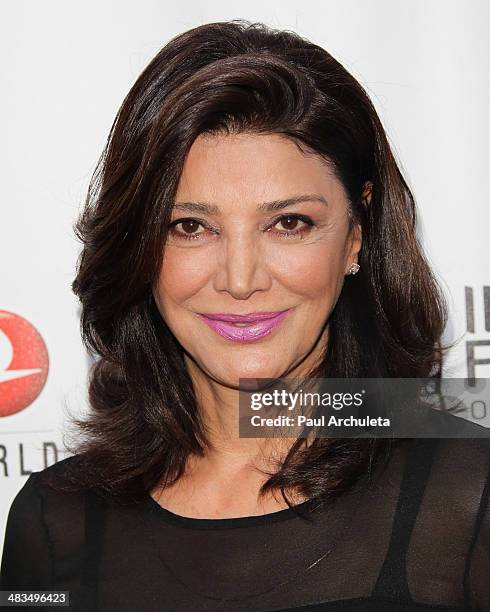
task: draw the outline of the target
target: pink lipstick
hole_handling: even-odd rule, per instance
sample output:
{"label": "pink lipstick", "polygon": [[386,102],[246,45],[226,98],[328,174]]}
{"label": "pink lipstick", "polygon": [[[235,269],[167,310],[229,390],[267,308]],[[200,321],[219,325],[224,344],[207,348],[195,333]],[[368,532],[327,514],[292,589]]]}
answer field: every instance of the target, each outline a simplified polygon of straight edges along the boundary
{"label": "pink lipstick", "polygon": [[229,340],[237,342],[248,342],[260,339],[270,334],[284,319],[292,309],[292,308],[283,311],[269,312],[258,312],[245,315],[218,313],[197,313],[197,316],[203,320],[208,326],[221,336]]}

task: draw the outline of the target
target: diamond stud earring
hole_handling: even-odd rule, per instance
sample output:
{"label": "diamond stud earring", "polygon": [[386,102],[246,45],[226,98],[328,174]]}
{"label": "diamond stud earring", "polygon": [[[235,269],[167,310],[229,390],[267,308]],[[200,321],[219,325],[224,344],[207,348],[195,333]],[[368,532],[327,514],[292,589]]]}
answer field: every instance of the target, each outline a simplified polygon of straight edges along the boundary
{"label": "diamond stud earring", "polygon": [[354,263],[350,266],[349,270],[349,274],[355,275],[359,270],[360,268],[360,265],[356,263]]}

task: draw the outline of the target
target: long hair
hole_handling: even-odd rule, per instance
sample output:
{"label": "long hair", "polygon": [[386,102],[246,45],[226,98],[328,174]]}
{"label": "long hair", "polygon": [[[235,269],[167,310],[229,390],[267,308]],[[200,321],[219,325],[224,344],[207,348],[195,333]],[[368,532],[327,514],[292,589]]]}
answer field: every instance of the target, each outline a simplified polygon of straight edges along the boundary
{"label": "long hair", "polygon": [[[170,214],[186,155],[199,134],[279,134],[328,162],[347,191],[351,220],[361,224],[363,241],[359,255],[360,273],[348,277],[329,320],[329,338],[322,362],[312,375],[322,377],[424,377],[441,375],[443,349],[439,342],[447,320],[445,301],[416,238],[416,210],[413,196],[397,165],[378,115],[364,88],[329,52],[291,31],[282,31],[241,20],[203,24],[173,38],[158,52],[133,85],[118,112],[90,184],[85,205],[73,228],[83,246],[72,287],[81,304],[81,331],[84,344],[95,359],[89,374],[89,414],[74,421],[79,439],[69,450],[75,454],[66,475],[63,490],[97,489],[122,501],[142,499],[158,483],[173,484],[183,473],[189,454],[203,455],[208,442],[193,386],[183,358],[183,351],[154,304],[152,288],[160,272]],[[298,438],[279,467],[262,486],[261,492],[280,490],[289,506],[288,491],[299,491],[304,497],[324,500],[340,494],[390,455],[389,439],[317,439],[305,447]],[[366,183],[373,185],[370,204],[362,195]]]}

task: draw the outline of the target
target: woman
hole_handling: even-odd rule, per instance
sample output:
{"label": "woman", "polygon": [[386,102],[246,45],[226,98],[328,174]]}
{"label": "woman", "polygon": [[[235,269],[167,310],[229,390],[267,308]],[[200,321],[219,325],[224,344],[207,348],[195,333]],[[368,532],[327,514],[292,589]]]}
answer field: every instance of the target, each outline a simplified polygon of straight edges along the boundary
{"label": "woman", "polygon": [[293,33],[237,20],[203,25],[174,38],[154,58],[135,83],[119,111],[75,231],[84,245],[73,287],[82,304],[82,334],[87,347],[99,357],[92,368],[89,386],[90,415],[77,423],[85,438],[71,449],[73,456],[29,477],[10,509],[2,566],[2,589],[69,589],[72,610],[134,611],[173,610],[490,610],[490,519],[488,505],[489,440],[464,439],[296,438],[240,438],[237,433],[240,378],[323,377],[440,377],[444,350],[439,341],[446,321],[445,304],[415,236],[415,202],[398,168],[374,108],[360,84],[324,50]]}

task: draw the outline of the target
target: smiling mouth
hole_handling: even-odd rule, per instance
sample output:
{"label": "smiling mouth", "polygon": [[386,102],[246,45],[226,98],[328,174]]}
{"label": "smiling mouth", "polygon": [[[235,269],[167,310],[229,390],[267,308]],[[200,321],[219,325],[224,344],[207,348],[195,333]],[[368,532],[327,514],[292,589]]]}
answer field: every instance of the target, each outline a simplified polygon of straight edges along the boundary
{"label": "smiling mouth", "polygon": [[253,313],[246,315],[227,314],[221,313],[211,314],[197,313],[198,317],[219,335],[229,340],[236,342],[249,342],[259,340],[271,334],[282,322],[293,308],[282,311]]}
{"label": "smiling mouth", "polygon": [[287,310],[275,311],[264,311],[245,314],[223,313],[197,313],[201,316],[203,316],[209,319],[231,323],[243,323],[248,324],[260,321],[272,319],[283,313],[291,309],[285,309]]}

